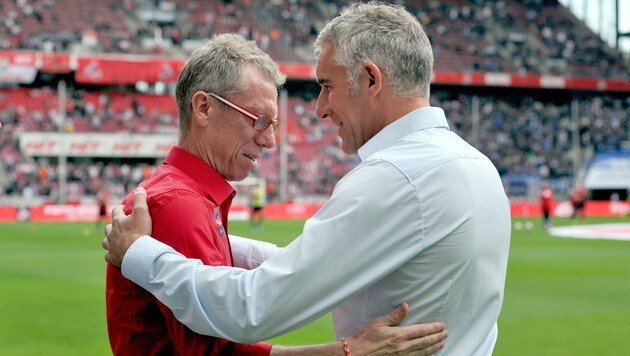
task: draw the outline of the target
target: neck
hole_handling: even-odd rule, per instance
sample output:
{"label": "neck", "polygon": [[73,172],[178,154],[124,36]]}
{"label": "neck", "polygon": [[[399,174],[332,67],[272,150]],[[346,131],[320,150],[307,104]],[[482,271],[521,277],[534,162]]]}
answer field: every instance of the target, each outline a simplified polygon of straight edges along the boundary
{"label": "neck", "polygon": [[192,132],[188,132],[186,135],[182,136],[180,135],[177,146],[199,157],[208,163],[206,159],[202,155],[202,151],[197,143],[200,141],[193,138],[196,135]]}
{"label": "neck", "polygon": [[413,98],[395,99],[383,102],[381,109],[381,113],[385,116],[384,120],[385,126],[397,120],[411,112],[420,108],[430,106],[429,99],[421,97],[417,97]]}

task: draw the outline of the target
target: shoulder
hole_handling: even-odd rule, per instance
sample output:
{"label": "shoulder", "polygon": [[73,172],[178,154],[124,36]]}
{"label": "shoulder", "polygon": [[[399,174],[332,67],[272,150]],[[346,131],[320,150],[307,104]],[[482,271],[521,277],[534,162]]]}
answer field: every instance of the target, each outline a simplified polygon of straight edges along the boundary
{"label": "shoulder", "polygon": [[377,159],[371,159],[360,164],[348,173],[338,182],[333,191],[332,198],[337,197],[341,197],[352,200],[357,204],[361,202],[378,206],[384,197],[391,197],[400,193],[407,194],[411,193],[413,189],[407,176],[391,162],[387,160]]}
{"label": "shoulder", "polygon": [[400,170],[409,180],[413,180],[432,171],[446,167],[450,170],[457,169],[466,169],[467,161],[475,161],[484,162],[484,166],[496,170],[494,166],[487,157],[454,133],[444,129],[436,129],[434,130],[422,130],[409,134],[389,147],[372,155],[366,162],[372,160],[383,160]]}
{"label": "shoulder", "polygon": [[[193,204],[202,202],[207,200],[201,190],[195,182],[184,174],[177,170],[161,170],[139,185],[147,190],[147,203],[152,214],[156,209],[160,209],[177,200]],[[133,202],[133,190],[125,198],[123,202],[126,208],[130,208]]]}

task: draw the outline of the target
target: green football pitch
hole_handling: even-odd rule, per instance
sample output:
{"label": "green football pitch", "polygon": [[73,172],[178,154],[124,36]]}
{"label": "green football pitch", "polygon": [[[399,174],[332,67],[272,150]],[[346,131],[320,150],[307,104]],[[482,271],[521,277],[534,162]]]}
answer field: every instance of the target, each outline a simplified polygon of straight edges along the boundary
{"label": "green football pitch", "polygon": [[[494,355],[630,355],[630,241],[592,240],[552,237],[540,228],[538,219],[531,219],[534,228],[513,231],[504,305],[499,321],[499,338]],[[110,355],[105,324],[104,289],[104,250],[100,248],[101,228],[92,223],[0,223],[0,355]],[[249,233],[246,222],[232,221],[230,225],[230,233],[257,238],[285,245],[298,235],[304,221],[265,221],[264,232]],[[270,341],[287,345],[333,341],[330,315],[312,324]],[[607,219],[590,218],[585,223],[629,222],[629,218]],[[556,219],[556,225],[568,225],[569,220]]]}

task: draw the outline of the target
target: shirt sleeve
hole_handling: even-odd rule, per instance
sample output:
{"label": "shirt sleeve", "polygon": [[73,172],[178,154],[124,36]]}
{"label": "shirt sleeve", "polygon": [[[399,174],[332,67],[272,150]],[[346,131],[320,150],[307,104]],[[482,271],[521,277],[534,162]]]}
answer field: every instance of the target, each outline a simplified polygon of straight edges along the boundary
{"label": "shirt sleeve", "polygon": [[252,269],[257,267],[263,262],[271,257],[275,256],[282,248],[278,247],[274,244],[266,242],[233,235],[229,235],[230,242],[234,266],[246,269]]}
{"label": "shirt sleeve", "polygon": [[330,200],[306,223],[302,234],[280,252],[252,270],[224,267],[208,267],[196,260],[188,260],[168,247],[146,236],[136,241],[124,256],[122,271],[125,276],[150,292],[170,308],[178,319],[196,332],[249,343],[267,339],[305,325],[326,313],[354,294],[364,290],[419,253],[423,247],[422,229],[417,194],[404,175],[388,163],[377,161],[362,164],[363,169],[355,169],[338,183]]}
{"label": "shirt sleeve", "polygon": [[177,354],[190,355],[236,355],[259,356],[266,356],[270,355],[272,345],[265,342],[261,342],[250,344],[235,342],[226,339],[199,334],[192,331],[173,317],[171,310],[163,304],[159,302],[159,308],[165,316],[170,315],[170,317],[165,317],[169,334]]}

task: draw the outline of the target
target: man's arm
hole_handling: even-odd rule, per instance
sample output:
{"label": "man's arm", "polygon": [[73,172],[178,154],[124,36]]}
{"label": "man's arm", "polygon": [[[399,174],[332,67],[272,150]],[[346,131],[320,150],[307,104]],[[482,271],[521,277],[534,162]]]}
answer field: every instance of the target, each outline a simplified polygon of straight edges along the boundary
{"label": "man's arm", "polygon": [[252,269],[258,267],[261,263],[277,254],[282,248],[278,247],[274,244],[229,234],[229,238],[234,264],[234,266],[246,269]]}
{"label": "man's arm", "polygon": [[[194,260],[188,260],[171,249],[147,236],[135,242],[125,256],[121,270],[125,276],[146,289],[171,308],[178,319],[197,332],[245,342],[254,342],[267,339],[304,325],[328,312],[345,300],[384,277],[426,248],[415,209],[395,209],[391,207],[416,206],[416,194],[409,188],[406,178],[389,166],[376,164],[368,173],[355,170],[354,184],[338,184],[332,198],[306,223],[302,234],[279,254],[263,263],[260,267],[249,271],[231,267],[208,267]],[[115,211],[113,232],[110,236],[110,261],[120,263],[125,250],[133,240],[147,231],[137,230],[133,220]],[[373,180],[373,173],[384,179]],[[119,239],[130,232],[132,237]],[[381,180],[387,180],[390,184],[382,185]],[[372,194],[363,194],[368,189]]]}
{"label": "man's arm", "polygon": [[[120,221],[120,225],[116,225],[117,230],[114,236],[120,236],[122,239],[115,239],[110,247],[106,237],[102,243],[104,248],[108,251],[105,257],[106,261],[120,267],[123,256],[131,244],[139,237],[143,235],[151,235],[151,218],[148,213],[148,208],[146,204],[146,190],[142,187],[138,187],[134,192],[134,206],[132,214],[133,218],[128,219],[124,221]],[[234,235],[229,235],[230,244],[235,266],[240,268],[251,269],[256,267],[266,260],[276,255],[282,248],[270,243],[251,239]],[[112,224],[108,224],[105,228],[105,234],[109,236],[112,228]],[[122,207],[118,207],[122,211]]]}
{"label": "man's arm", "polygon": [[[373,320],[358,330],[346,341],[351,352],[360,355],[382,355],[399,354],[430,355],[444,347],[444,341],[448,335],[443,323],[434,323],[416,324],[408,326],[396,326],[402,321],[409,311],[408,304],[402,304],[387,315]],[[121,261],[128,247],[141,236],[151,233],[151,221],[146,204],[146,192],[141,187],[134,192],[134,210],[129,216],[125,215],[121,207],[116,208],[113,214],[115,221],[114,230],[122,239],[112,239],[111,245],[107,238],[103,240],[103,247],[113,249],[106,254],[106,261]],[[272,355],[307,355],[345,355],[341,342],[334,342],[326,344],[288,347],[275,345],[272,348]],[[108,236],[112,230],[112,223],[105,228]]]}

